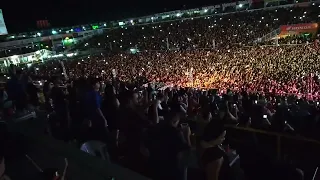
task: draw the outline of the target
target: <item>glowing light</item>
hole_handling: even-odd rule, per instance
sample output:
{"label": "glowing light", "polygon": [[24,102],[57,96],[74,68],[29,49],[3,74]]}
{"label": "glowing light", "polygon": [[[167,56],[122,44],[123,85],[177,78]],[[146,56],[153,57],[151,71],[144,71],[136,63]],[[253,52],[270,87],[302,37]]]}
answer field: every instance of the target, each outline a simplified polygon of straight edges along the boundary
{"label": "glowing light", "polygon": [[243,4],[239,4],[239,7],[242,8],[243,6]]}

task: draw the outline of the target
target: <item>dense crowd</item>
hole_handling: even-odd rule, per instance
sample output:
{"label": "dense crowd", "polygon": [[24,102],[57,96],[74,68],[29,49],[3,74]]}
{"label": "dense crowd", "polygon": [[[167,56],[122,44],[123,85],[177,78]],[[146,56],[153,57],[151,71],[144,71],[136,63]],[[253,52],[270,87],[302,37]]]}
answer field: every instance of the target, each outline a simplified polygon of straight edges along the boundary
{"label": "dense crowd", "polygon": [[92,47],[112,49],[114,51],[123,51],[134,47],[143,50],[158,50],[177,49],[218,48],[223,48],[241,44],[244,45],[249,45],[259,38],[279,28],[281,25],[319,22],[319,8],[317,4],[306,7],[292,7],[251,11],[246,11],[234,13],[204,17],[192,18],[181,20],[144,25],[123,27],[116,29],[107,30],[103,35],[94,37],[93,39],[80,45],[84,48]]}
{"label": "dense crowd", "polygon": [[245,131],[236,131],[227,127],[245,127],[280,133],[291,137],[302,136],[319,140],[319,90],[320,86],[319,75],[320,49],[316,43],[311,43],[298,37],[282,40],[287,45],[275,46],[244,46],[284,24],[303,23],[318,21],[318,6],[296,8],[284,8],[261,11],[253,11],[139,26],[133,26],[110,30],[102,38],[98,36],[85,43],[85,47],[103,47],[114,51],[125,50],[135,47],[141,51],[134,54],[128,52],[93,54],[89,56],[52,60],[26,68],[10,67],[9,73],[5,76],[8,80],[0,92],[3,117],[32,108],[44,108],[49,113],[47,133],[55,138],[69,142],[75,140],[80,144],[89,140],[99,140],[107,144],[111,160],[152,178],[162,180],[197,179],[216,180],[239,179],[240,175],[233,171],[231,167],[234,163],[229,154],[237,153],[240,157],[240,166],[243,171],[245,179],[253,180],[286,179],[312,179],[314,170],[319,165],[318,146],[300,141],[283,140],[282,151],[283,158],[279,157],[272,138]]}
{"label": "dense crowd", "polygon": [[[137,79],[145,78],[148,82],[161,83],[168,85],[206,89],[218,89],[224,93],[228,88],[237,91],[243,89],[256,92],[275,92],[278,94],[293,94],[301,96],[309,95],[316,99],[318,98],[319,83],[318,76],[319,64],[320,58],[319,53],[319,49],[312,44],[305,45],[258,47],[236,48],[225,50],[202,50],[180,51],[144,52],[133,54],[126,53],[113,55],[100,55],[75,59],[71,61],[63,61],[68,78],[72,80],[82,77],[95,77],[100,78],[105,81],[110,79],[110,74],[113,74],[119,81],[135,83]],[[49,63],[36,66],[36,72],[38,76],[52,76],[61,75],[61,61],[52,61]]]}

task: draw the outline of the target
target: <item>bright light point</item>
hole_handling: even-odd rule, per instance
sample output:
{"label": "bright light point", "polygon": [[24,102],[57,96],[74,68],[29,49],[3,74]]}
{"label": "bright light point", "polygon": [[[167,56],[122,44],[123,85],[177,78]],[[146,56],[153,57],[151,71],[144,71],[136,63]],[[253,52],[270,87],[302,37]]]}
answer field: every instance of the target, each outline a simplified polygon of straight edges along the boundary
{"label": "bright light point", "polygon": [[207,10],[206,8],[204,11],[205,13],[209,11]]}
{"label": "bright light point", "polygon": [[107,26],[107,24],[104,24],[104,26]]}
{"label": "bright light point", "polygon": [[181,16],[181,13],[177,13],[176,16],[179,17]]}
{"label": "bright light point", "polygon": [[52,33],[53,35],[57,34],[57,31],[53,30],[52,29]]}
{"label": "bright light point", "polygon": [[242,8],[243,6],[243,4],[239,4],[239,7]]}

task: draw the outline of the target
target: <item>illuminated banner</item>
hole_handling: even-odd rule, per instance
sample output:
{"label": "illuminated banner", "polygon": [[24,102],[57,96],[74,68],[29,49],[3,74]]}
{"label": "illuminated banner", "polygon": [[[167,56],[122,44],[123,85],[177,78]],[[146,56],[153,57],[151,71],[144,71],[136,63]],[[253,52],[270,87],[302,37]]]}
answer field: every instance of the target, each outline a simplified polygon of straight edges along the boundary
{"label": "illuminated banner", "polygon": [[4,20],[2,11],[0,8],[0,35],[4,35],[8,34],[8,33]]}
{"label": "illuminated banner", "polygon": [[307,30],[317,30],[318,28],[318,24],[316,23],[309,23],[307,24],[301,24],[287,25],[283,25],[280,27],[281,31],[282,32],[295,31],[299,31],[301,32]]}
{"label": "illuminated banner", "polygon": [[316,23],[305,23],[307,24],[302,24],[284,25],[280,26],[280,31],[281,29],[280,36],[293,35],[297,35],[303,33],[313,33],[315,35],[317,32],[318,28],[318,24]]}

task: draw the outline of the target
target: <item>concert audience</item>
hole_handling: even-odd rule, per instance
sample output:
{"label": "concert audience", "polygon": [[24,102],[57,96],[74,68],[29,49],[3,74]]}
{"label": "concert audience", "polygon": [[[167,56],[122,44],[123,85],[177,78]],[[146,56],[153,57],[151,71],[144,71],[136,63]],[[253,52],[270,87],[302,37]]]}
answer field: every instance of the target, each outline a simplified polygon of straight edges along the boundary
{"label": "concert audience", "polygon": [[[34,80],[45,80],[44,87],[40,86],[37,92],[29,83],[25,72],[12,67],[6,91],[17,111],[27,108],[27,104],[38,105],[39,98],[34,95],[43,91],[46,100],[45,109],[49,112],[53,112],[52,121],[56,130],[53,136],[68,142],[75,138],[80,142],[96,139],[122,150],[126,167],[149,176],[153,179],[186,179],[186,169],[191,161],[187,155],[196,154],[196,164],[199,170],[196,179],[215,180],[234,179],[230,159],[230,148],[235,149],[241,160],[240,164],[246,179],[299,179],[308,178],[313,175],[301,173],[300,169],[307,171],[316,167],[303,164],[297,157],[300,153],[288,151],[293,144],[285,145],[283,154],[289,159],[279,160],[273,144],[269,138],[248,132],[235,132],[227,128],[228,125],[254,128],[286,134],[303,136],[319,140],[319,97],[320,83],[319,78],[320,50],[317,45],[296,38],[280,40],[280,46],[244,46],[252,43],[255,38],[261,37],[283,24],[310,22],[314,21],[319,7],[284,8],[261,11],[249,11],[223,15],[140,26],[125,27],[108,31],[103,38],[97,36],[89,42],[90,48],[102,45],[116,52],[82,57],[75,57],[70,60],[54,60],[34,65],[28,73]],[[122,51],[135,47],[141,51],[135,54]],[[300,142],[296,142],[295,149],[301,148],[301,152],[306,152]],[[320,158],[307,156],[312,162],[319,162]],[[286,43],[291,41],[298,41],[298,43]],[[117,134],[113,140],[113,132]],[[117,152],[110,155],[118,156]]]}

